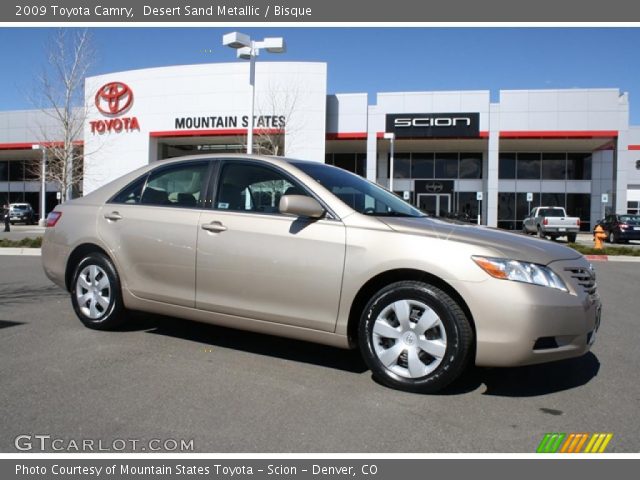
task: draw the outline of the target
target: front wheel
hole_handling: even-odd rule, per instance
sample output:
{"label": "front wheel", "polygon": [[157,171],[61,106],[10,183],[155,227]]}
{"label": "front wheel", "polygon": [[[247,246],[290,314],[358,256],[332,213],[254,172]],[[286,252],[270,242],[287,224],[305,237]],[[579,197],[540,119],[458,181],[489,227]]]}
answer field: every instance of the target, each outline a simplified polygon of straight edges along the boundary
{"label": "front wheel", "polygon": [[110,259],[101,253],[92,253],[80,261],[75,270],[71,287],[72,304],[75,312],[84,325],[92,329],[105,330],[113,329],[121,325],[125,319],[125,311],[122,300],[120,283],[118,275]]}
{"label": "front wheel", "polygon": [[392,284],[382,289],[369,301],[362,314],[359,326],[359,343],[362,354],[374,377],[381,383],[392,388],[423,393],[431,393],[440,390],[457,378],[466,366],[473,339],[473,334],[469,320],[458,304],[446,293],[433,285],[414,281],[405,281]]}

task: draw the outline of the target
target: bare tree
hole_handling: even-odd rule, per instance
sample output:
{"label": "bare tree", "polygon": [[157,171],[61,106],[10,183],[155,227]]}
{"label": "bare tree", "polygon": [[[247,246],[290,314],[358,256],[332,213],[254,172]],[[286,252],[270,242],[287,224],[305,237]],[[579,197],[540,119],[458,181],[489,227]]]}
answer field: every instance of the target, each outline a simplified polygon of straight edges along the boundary
{"label": "bare tree", "polygon": [[[39,79],[37,105],[49,120],[38,127],[41,147],[46,149],[48,164],[46,170],[46,181],[54,183],[58,185],[62,201],[72,198],[74,190],[79,191],[83,178],[84,149],[79,145],[88,113],[87,102],[85,98],[84,80],[93,64],[95,54],[90,34],[87,29],[78,30],[74,29],[60,28],[52,36],[47,47],[47,62]],[[41,163],[39,161],[30,167],[33,176],[41,179]]]}
{"label": "bare tree", "polygon": [[[264,155],[283,156],[295,140],[295,132],[301,130],[300,119],[297,115],[298,91],[289,86],[285,87],[271,84],[263,95],[257,108],[254,127],[253,146],[254,153]],[[246,137],[239,137],[237,143],[246,146]],[[288,145],[285,145],[285,130],[286,138]]]}

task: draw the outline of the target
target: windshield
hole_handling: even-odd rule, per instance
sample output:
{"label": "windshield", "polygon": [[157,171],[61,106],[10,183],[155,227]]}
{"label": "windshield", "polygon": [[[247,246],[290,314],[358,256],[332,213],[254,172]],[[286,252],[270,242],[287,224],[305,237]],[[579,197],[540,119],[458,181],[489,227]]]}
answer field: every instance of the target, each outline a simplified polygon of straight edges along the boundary
{"label": "windshield", "polygon": [[15,210],[27,210],[29,207],[26,205],[14,205],[11,207]]}
{"label": "windshield", "polygon": [[621,215],[620,217],[620,221],[623,222],[639,223],[640,221],[640,216],[638,215]]}
{"label": "windshield", "polygon": [[362,214],[377,216],[425,217],[423,213],[400,198],[375,184],[343,169],[319,163],[291,161],[292,164],[317,181],[350,207]]}

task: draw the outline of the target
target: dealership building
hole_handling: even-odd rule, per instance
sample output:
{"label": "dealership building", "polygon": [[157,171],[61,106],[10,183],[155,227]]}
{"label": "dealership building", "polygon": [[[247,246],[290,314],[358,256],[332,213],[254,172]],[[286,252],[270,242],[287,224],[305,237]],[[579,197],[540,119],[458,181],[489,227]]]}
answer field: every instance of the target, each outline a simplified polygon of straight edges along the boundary
{"label": "dealership building", "polygon": [[[256,71],[254,140],[263,151],[333,164],[388,187],[392,171],[392,189],[417,206],[437,216],[463,212],[487,225],[518,230],[529,208],[540,205],[564,206],[571,215],[580,217],[585,231],[607,212],[640,213],[640,127],[630,126],[628,94],[615,89],[501,90],[494,102],[489,91],[440,91],[327,94],[327,64],[303,62],[257,62]],[[76,141],[85,154],[82,190],[85,194],[130,171],[156,160],[194,154],[240,152],[245,148],[250,100],[248,63],[232,63],[180,66],[124,71],[85,79],[86,111],[83,136]],[[57,142],[57,125],[45,112],[35,111],[0,111],[0,200],[29,203],[39,210],[41,187],[36,170],[28,166],[41,160],[43,151],[33,146]],[[56,184],[47,183],[47,211],[56,204]]]}

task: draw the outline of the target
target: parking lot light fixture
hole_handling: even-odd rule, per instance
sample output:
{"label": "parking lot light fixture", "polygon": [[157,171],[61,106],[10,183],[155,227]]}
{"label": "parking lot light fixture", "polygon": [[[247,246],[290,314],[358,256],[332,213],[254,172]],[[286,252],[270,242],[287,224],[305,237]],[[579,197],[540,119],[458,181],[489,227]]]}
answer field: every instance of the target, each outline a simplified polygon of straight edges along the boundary
{"label": "parking lot light fixture", "polygon": [[45,226],[46,222],[46,212],[45,214],[46,206],[46,165],[47,161],[46,146],[39,144],[33,144],[32,147],[33,150],[42,150],[42,156],[41,163],[42,161],[41,172],[41,188],[40,211],[40,215],[39,226]]}
{"label": "parking lot light fixture", "polygon": [[233,32],[223,35],[223,45],[237,50],[236,54],[237,58],[249,60],[249,90],[250,98],[249,121],[247,135],[247,154],[253,153],[253,137],[254,121],[255,99],[255,61],[261,49],[265,49],[268,53],[283,53],[287,50],[283,37],[267,37],[260,41],[254,41],[247,35],[240,32]]}

